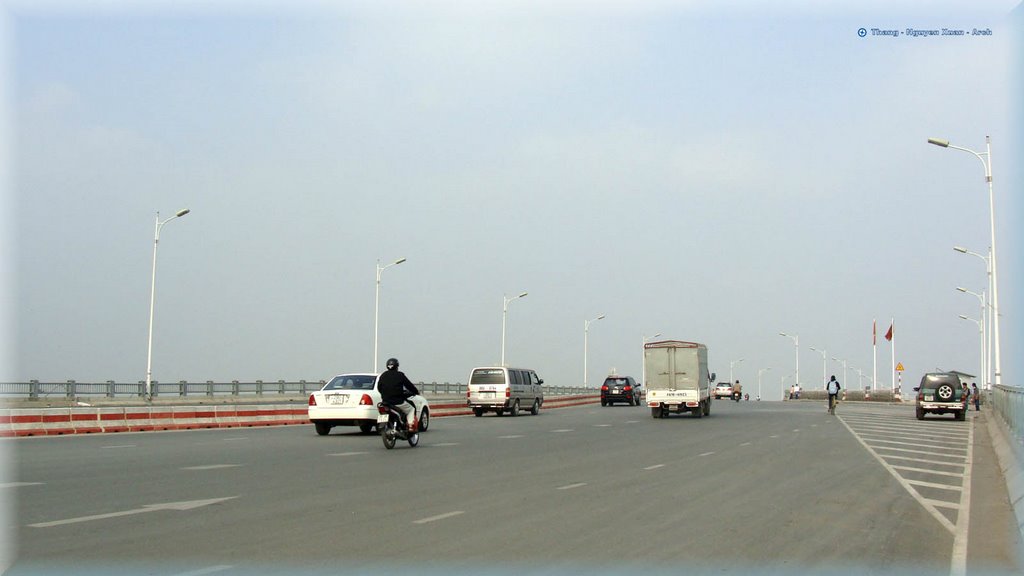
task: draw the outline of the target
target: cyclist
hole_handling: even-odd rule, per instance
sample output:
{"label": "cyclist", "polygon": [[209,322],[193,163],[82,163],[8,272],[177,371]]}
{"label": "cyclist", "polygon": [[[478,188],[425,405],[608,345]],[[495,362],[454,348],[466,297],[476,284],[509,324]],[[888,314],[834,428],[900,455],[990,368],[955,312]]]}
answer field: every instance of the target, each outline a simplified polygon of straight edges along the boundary
{"label": "cyclist", "polygon": [[835,375],[832,375],[831,378],[825,387],[828,394],[828,413],[835,415],[835,406],[838,400],[838,395],[841,388],[840,384],[836,379]]}

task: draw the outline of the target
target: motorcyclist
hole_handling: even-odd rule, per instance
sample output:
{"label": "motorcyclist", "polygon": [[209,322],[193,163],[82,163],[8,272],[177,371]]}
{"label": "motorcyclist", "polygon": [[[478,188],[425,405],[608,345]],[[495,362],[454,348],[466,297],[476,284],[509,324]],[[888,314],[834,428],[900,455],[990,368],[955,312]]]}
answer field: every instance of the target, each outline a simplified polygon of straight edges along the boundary
{"label": "motorcyclist", "polygon": [[409,380],[403,372],[399,371],[399,361],[395,358],[389,358],[386,363],[386,370],[378,377],[378,388],[383,403],[391,405],[404,414],[410,432],[415,431],[418,424],[415,413],[415,406],[409,401],[410,397],[419,395],[420,393],[413,383]]}

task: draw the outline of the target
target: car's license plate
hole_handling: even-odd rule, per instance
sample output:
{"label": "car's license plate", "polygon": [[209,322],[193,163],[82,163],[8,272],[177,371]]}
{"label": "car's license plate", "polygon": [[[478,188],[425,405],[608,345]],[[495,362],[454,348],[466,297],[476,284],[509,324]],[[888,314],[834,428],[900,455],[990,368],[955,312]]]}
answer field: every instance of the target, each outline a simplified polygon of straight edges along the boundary
{"label": "car's license plate", "polygon": [[925,401],[930,401],[928,402],[934,401],[934,396],[932,395],[925,395],[924,398]]}
{"label": "car's license plate", "polygon": [[349,395],[338,394],[328,396],[329,403],[333,405],[343,405],[347,403]]}

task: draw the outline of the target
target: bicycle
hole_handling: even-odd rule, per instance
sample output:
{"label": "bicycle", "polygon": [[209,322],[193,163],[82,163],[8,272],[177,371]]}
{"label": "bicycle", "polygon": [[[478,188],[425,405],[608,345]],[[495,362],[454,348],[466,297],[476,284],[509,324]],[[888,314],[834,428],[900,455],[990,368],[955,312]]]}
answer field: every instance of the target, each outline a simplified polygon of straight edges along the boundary
{"label": "bicycle", "polygon": [[828,414],[835,415],[835,410],[838,403],[838,395],[832,395],[830,394],[828,398],[829,400]]}

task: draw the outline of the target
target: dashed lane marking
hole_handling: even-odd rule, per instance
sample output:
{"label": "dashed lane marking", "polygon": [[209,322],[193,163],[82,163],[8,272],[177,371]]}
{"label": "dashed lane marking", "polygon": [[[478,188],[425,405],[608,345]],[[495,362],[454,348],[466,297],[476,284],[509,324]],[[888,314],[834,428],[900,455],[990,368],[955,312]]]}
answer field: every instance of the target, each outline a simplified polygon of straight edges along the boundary
{"label": "dashed lane marking", "polygon": [[571,484],[563,486],[557,488],[557,490],[566,490],[573,489],[585,486],[588,484],[586,483],[573,483],[575,484]]}
{"label": "dashed lane marking", "polygon": [[213,465],[205,465],[186,467],[181,468],[184,470],[191,470],[198,471],[207,470],[222,469],[238,467],[243,466],[239,464],[215,464]]}
{"label": "dashed lane marking", "polygon": [[643,469],[645,470],[652,470],[664,467],[666,465],[662,464],[658,464],[656,465],[649,466],[645,468]]}
{"label": "dashed lane marking", "polygon": [[454,511],[442,514],[434,516],[413,521],[414,524],[424,524],[433,522],[445,519],[464,514],[464,511]]}

